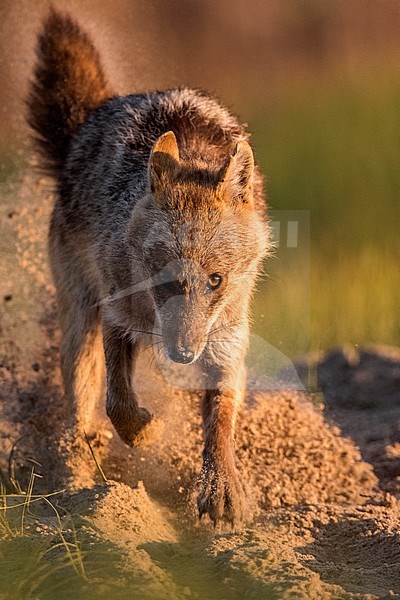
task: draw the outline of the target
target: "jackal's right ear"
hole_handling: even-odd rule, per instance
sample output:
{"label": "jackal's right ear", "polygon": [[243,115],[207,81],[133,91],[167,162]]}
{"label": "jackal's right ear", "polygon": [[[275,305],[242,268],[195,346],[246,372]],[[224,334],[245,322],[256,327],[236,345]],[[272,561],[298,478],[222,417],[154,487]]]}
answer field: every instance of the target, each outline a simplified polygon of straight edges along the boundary
{"label": "jackal's right ear", "polygon": [[152,192],[169,183],[176,177],[180,167],[180,162],[179,151],[175,135],[172,131],[168,131],[157,139],[150,156],[149,167],[149,179]]}

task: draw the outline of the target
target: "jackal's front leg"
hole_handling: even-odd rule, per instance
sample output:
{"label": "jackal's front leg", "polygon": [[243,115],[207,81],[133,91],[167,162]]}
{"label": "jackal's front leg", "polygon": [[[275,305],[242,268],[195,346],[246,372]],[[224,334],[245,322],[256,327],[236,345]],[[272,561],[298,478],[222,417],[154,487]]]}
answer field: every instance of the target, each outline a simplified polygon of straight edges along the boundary
{"label": "jackal's front leg", "polygon": [[150,425],[153,418],[148,410],[139,406],[136,395],[132,388],[132,375],[138,348],[138,344],[126,339],[121,331],[104,323],[103,328],[103,335],[107,374],[107,401],[106,405],[107,413],[118,434],[124,442],[130,446],[138,446],[149,442],[151,437]]}
{"label": "jackal's front leg", "polygon": [[244,385],[244,367],[240,367],[237,377],[232,382],[232,377],[228,378],[222,369],[217,372],[218,376],[213,378],[216,387],[205,391],[202,408],[204,435],[203,465],[198,482],[198,507],[200,517],[207,512],[214,524],[223,519],[234,525],[239,525],[245,518],[245,498],[235,462],[234,445],[234,431],[237,412],[243,397]]}

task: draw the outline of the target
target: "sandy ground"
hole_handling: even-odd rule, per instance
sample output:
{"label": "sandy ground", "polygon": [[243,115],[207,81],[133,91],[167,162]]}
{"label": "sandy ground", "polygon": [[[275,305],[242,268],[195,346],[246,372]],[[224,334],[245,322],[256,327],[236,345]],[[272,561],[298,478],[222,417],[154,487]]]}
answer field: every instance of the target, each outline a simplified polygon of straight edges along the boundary
{"label": "sandy ground", "polygon": [[[156,369],[149,356],[142,356],[137,382],[144,405],[150,407],[165,424],[157,443],[145,449],[130,450],[114,435],[107,445],[93,447],[109,482],[104,484],[97,473],[97,484],[77,492],[68,491],[57,501],[84,522],[89,535],[96,535],[126,557],[126,567],[137,574],[142,598],[333,598],[400,598],[400,520],[398,498],[400,487],[400,350],[381,347],[362,350],[339,350],[298,362],[299,374],[315,368],[326,405],[321,404],[322,395],[290,391],[249,393],[238,424],[236,445],[240,467],[256,517],[240,531],[214,530],[208,522],[197,523],[194,499],[195,483],[201,460],[201,427],[198,395],[173,386]],[[58,364],[58,340],[53,291],[46,265],[45,237],[52,199],[45,182],[28,177],[4,192],[1,207],[1,253],[4,258],[0,267],[1,296],[0,347],[0,461],[4,461],[16,439],[15,466],[20,482],[26,482],[33,463],[42,477],[36,489],[49,492],[61,486],[64,460],[57,445],[65,414]],[[82,483],[89,481],[95,464],[86,445],[82,468]],[[100,406],[97,425],[111,430]]]}

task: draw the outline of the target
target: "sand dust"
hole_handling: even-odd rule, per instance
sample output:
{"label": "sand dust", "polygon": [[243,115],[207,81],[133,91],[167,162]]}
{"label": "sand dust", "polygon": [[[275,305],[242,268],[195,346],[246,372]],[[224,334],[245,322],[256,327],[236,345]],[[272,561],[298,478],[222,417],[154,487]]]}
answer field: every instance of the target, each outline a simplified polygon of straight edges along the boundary
{"label": "sand dust", "polygon": [[[157,371],[143,352],[137,381],[143,403],[165,423],[157,443],[147,448],[129,449],[114,435],[106,445],[92,444],[110,483],[102,483],[86,445],[82,445],[81,467],[83,480],[97,479],[92,486],[77,493],[65,492],[62,501],[74,515],[79,515],[89,532],[116,546],[126,557],[127,566],[139,574],[144,596],[162,598],[293,598],[316,599],[400,597],[400,521],[398,497],[400,470],[400,353],[397,349],[373,348],[358,352],[347,349],[312,357],[298,364],[299,372],[311,366],[317,369],[320,386],[325,395],[327,409],[319,403],[320,395],[284,391],[271,393],[249,393],[238,422],[236,445],[239,465],[254,511],[254,520],[242,530],[214,529],[207,522],[197,523],[194,498],[196,477],[201,464],[201,426],[198,394],[176,389]],[[31,176],[19,183],[18,199],[5,193],[0,209],[2,226],[7,242],[7,260],[1,265],[0,378],[0,457],[6,457],[14,441],[19,440],[14,455],[19,479],[26,482],[34,458],[43,477],[37,489],[58,490],[63,474],[65,456],[60,455],[58,442],[65,416],[58,363],[58,336],[52,287],[46,265],[45,233],[52,201],[45,181],[37,184]],[[112,430],[100,406],[97,429]]]}

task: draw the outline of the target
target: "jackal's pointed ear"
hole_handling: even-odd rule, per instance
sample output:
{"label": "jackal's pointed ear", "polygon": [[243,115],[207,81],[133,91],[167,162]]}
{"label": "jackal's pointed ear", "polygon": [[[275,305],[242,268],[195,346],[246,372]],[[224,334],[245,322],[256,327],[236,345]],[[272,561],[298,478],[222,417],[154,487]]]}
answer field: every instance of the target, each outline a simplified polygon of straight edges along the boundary
{"label": "jackal's pointed ear", "polygon": [[179,151],[175,134],[171,131],[169,131],[158,138],[152,150],[149,163],[149,175],[151,190],[153,191],[162,184],[175,178],[180,166],[180,162]]}
{"label": "jackal's pointed ear", "polygon": [[254,166],[254,158],[252,149],[247,141],[240,141],[236,146],[233,154],[221,170],[219,187],[225,197],[228,197],[234,200],[239,200],[246,204],[252,204],[253,200],[252,197]]}

